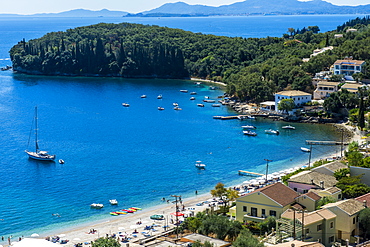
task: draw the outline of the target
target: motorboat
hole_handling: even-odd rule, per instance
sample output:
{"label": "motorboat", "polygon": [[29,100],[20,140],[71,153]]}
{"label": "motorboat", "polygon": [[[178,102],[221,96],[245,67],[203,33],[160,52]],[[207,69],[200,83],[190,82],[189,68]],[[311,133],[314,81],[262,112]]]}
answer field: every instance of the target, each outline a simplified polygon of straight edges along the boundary
{"label": "motorboat", "polygon": [[206,99],[204,100],[202,101],[204,102],[209,103],[213,103],[217,102],[214,100]]}
{"label": "motorboat", "polygon": [[205,99],[209,99],[209,96],[204,96]]}
{"label": "motorboat", "polygon": [[279,135],[279,131],[277,130],[269,129],[264,131],[266,132],[264,133],[268,134],[272,134]]}
{"label": "motorboat", "polygon": [[65,163],[63,159],[60,159],[58,160],[59,164],[64,164]]}
{"label": "motorboat", "polygon": [[243,131],[244,136],[245,135],[252,136],[257,136],[257,133],[252,131]]}
{"label": "motorboat", "polygon": [[190,95],[196,95],[198,93],[194,92],[191,92]]}
{"label": "motorboat", "polygon": [[245,125],[240,127],[244,128],[242,129],[255,129],[258,127],[251,125]]}
{"label": "motorboat", "polygon": [[158,110],[164,110],[166,108],[160,107],[158,107]]}
{"label": "motorboat", "polygon": [[195,166],[199,169],[205,169],[206,165],[201,162],[203,161],[196,161],[196,162]]}
{"label": "motorboat", "polygon": [[209,89],[212,90],[216,90],[218,88],[214,86],[210,86]]}
{"label": "motorboat", "polygon": [[175,102],[174,104],[173,102],[173,106],[178,106],[179,104]]}
{"label": "motorboat", "polygon": [[311,152],[311,150],[309,148],[301,147],[301,151],[306,152]]}
{"label": "motorboat", "polygon": [[173,110],[181,110],[183,109],[177,106],[173,108],[175,109]]}
{"label": "motorboat", "polygon": [[198,107],[204,107],[204,104],[198,103],[200,104],[197,104]]}
{"label": "motorboat", "polygon": [[104,205],[99,203],[92,203],[90,206],[91,208],[100,209],[104,207]]}
{"label": "motorboat", "polygon": [[118,201],[115,199],[110,199],[109,202],[111,205],[118,205]]}
{"label": "motorboat", "polygon": [[218,104],[212,104],[212,107],[220,107],[222,105]]}
{"label": "motorboat", "polygon": [[158,95],[157,98],[158,99],[162,99],[164,97],[162,95]]}
{"label": "motorboat", "polygon": [[187,93],[189,91],[187,90],[180,90],[180,92]]}
{"label": "motorboat", "polygon": [[245,115],[239,115],[236,117],[240,120],[248,119],[247,118],[247,116]]}
{"label": "motorboat", "polygon": [[[37,160],[46,161],[53,161],[56,157],[56,155],[51,155],[46,152],[48,151],[42,151],[39,149],[38,140],[38,124],[37,109],[37,105],[35,108],[34,124],[35,123],[34,129],[35,133],[35,151],[31,151],[25,150],[29,157],[30,158]],[[31,137],[32,131],[32,129],[31,128],[30,137]],[[30,138],[29,139],[28,144],[29,146],[29,142],[31,138]]]}
{"label": "motorboat", "polygon": [[290,129],[294,130],[296,128],[294,126],[288,125],[287,126],[283,126],[282,129]]}
{"label": "motorboat", "polygon": [[141,98],[146,98],[148,96],[144,95],[141,95]]}
{"label": "motorboat", "polygon": [[190,100],[195,100],[195,97],[191,97]]}
{"label": "motorboat", "polygon": [[256,117],[254,116],[249,115],[249,116],[246,117],[249,119],[256,119]]}
{"label": "motorboat", "polygon": [[122,103],[122,106],[127,107],[131,106],[127,103]]}

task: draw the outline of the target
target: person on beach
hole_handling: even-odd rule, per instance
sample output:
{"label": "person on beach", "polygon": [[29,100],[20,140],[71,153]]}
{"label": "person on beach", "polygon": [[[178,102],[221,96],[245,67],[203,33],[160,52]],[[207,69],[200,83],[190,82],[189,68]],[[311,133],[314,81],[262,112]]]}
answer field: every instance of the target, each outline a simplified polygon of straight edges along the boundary
{"label": "person on beach", "polygon": [[196,189],[195,194],[198,195],[198,191]]}

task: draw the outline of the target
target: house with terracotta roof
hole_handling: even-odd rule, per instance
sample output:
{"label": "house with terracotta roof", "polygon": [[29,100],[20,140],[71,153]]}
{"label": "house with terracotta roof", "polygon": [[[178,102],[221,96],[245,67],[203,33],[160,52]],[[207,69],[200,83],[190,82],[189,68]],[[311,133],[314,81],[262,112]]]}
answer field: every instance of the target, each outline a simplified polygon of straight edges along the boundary
{"label": "house with terracotta roof", "polygon": [[240,197],[236,199],[236,220],[243,222],[250,221],[255,221],[260,222],[269,216],[273,216],[277,218],[294,203],[295,203],[295,198],[299,196],[299,194],[290,188],[279,182],[258,189],[252,192]]}
{"label": "house with terracotta roof", "polygon": [[332,176],[333,176],[335,172],[341,170],[339,169],[349,168],[348,165],[341,163],[343,162],[338,161],[334,161],[329,163],[310,169],[313,171],[319,172],[325,174]]}
{"label": "house with terracotta roof", "polygon": [[336,61],[333,66],[335,75],[339,75],[352,76],[353,74],[362,72],[363,66],[365,65],[365,61],[361,60],[355,60],[348,58],[350,59],[338,60]]}
{"label": "house with terracotta roof", "polygon": [[274,245],[274,247],[293,247],[291,246],[298,247],[326,247],[322,244],[317,242],[306,242],[295,240],[287,242],[286,242]]}
{"label": "house with terracotta roof", "polygon": [[309,190],[309,192],[313,192],[323,198],[326,197],[334,199],[336,201],[342,200],[343,199],[342,194],[342,190],[337,187],[328,187],[330,188],[322,189],[315,189]]}
{"label": "house with terracotta roof", "polygon": [[278,105],[282,99],[293,99],[294,102],[296,106],[300,106],[308,102],[311,102],[312,98],[312,95],[308,93],[301,91],[295,90],[292,90],[288,91],[283,91],[275,93],[275,109],[278,109]]}
{"label": "house with terracotta roof", "polygon": [[338,181],[332,176],[315,171],[307,170],[309,171],[304,171],[297,174],[291,177],[288,181],[288,186],[299,193],[303,194],[308,192],[309,190],[314,189],[325,189],[331,187],[333,187]]}
{"label": "house with terracotta roof", "polygon": [[282,224],[279,231],[289,232],[294,235],[299,239],[303,239],[305,241],[314,242],[318,242],[324,244],[325,246],[329,246],[336,241],[335,235],[336,231],[336,227],[337,215],[327,209],[322,209],[312,212],[296,211],[292,209],[287,209],[281,216],[281,220],[278,221]]}
{"label": "house with terracotta roof", "polygon": [[361,210],[365,208],[363,203],[357,200],[353,199],[347,199],[349,200],[344,200],[333,203],[329,203],[321,207],[329,210],[337,215],[336,232],[336,239],[343,240],[350,239],[351,235],[353,237],[359,234],[359,224],[358,215]]}
{"label": "house with terracotta roof", "polygon": [[[322,198],[319,195],[311,191],[307,193],[301,195],[296,198],[296,202],[297,204],[302,205],[302,209],[311,212],[311,211],[315,211],[317,206],[318,206],[318,201]],[[296,209],[301,209],[299,208],[298,208]]]}
{"label": "house with terracotta roof", "polygon": [[362,203],[363,203],[364,208],[365,207],[368,207],[369,209],[370,205],[370,193],[369,193],[362,195],[354,199],[356,200]]}

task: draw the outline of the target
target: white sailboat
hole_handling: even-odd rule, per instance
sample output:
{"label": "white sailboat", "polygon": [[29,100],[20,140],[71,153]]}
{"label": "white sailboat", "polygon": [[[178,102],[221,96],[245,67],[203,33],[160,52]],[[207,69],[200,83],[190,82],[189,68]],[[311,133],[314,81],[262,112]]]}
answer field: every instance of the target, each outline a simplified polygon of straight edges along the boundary
{"label": "white sailboat", "polygon": [[[53,161],[55,159],[56,155],[51,155],[46,152],[48,151],[42,151],[39,149],[38,142],[38,126],[37,109],[37,105],[35,108],[35,115],[34,119],[35,125],[35,151],[31,151],[25,150],[29,157],[30,158],[37,160],[49,161]],[[30,141],[30,137],[28,143],[28,145]],[[31,138],[31,134],[30,132],[30,136]],[[32,133],[32,130],[31,131]]]}

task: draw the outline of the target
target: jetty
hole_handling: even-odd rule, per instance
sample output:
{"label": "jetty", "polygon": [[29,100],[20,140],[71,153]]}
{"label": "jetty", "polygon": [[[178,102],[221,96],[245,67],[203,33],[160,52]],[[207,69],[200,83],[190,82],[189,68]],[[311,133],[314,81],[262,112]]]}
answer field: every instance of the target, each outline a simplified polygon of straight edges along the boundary
{"label": "jetty", "polygon": [[265,176],[265,174],[263,174],[252,172],[241,170],[239,170],[238,173],[239,175],[252,176]]}
{"label": "jetty", "polygon": [[333,141],[324,141],[310,140],[306,140],[306,144],[311,145],[348,145],[348,142],[345,142],[341,143],[343,142]]}

